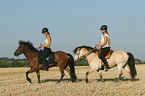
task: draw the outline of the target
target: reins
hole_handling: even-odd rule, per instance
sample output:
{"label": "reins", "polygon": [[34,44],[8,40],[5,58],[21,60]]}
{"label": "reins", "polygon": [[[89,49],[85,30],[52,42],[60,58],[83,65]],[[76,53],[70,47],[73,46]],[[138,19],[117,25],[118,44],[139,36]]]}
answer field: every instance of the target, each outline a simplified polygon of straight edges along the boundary
{"label": "reins", "polygon": [[[90,51],[92,52],[89,52],[79,58],[79,54],[78,57],[78,61],[77,59],[76,63],[79,61],[84,59],[88,56],[94,52],[95,51]],[[79,53],[80,55],[80,51],[79,49]]]}
{"label": "reins", "polygon": [[32,52],[37,49],[37,50],[40,49],[39,46],[38,48],[31,50],[24,52],[27,53]]}
{"label": "reins", "polygon": [[[26,53],[33,52],[33,51],[37,49],[37,50],[40,49],[39,47],[32,50],[26,51],[24,52]],[[23,49],[24,51],[24,48]]]}

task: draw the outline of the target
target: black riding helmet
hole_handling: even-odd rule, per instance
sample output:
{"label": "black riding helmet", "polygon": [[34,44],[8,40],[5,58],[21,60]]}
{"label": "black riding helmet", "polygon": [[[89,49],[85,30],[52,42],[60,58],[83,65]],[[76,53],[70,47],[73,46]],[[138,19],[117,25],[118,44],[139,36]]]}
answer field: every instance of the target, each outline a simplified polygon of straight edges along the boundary
{"label": "black riding helmet", "polygon": [[100,29],[101,30],[107,30],[108,29],[107,25],[102,25]]}
{"label": "black riding helmet", "polygon": [[43,28],[42,31],[43,35],[45,32],[48,32],[49,35],[49,31],[48,28]]}

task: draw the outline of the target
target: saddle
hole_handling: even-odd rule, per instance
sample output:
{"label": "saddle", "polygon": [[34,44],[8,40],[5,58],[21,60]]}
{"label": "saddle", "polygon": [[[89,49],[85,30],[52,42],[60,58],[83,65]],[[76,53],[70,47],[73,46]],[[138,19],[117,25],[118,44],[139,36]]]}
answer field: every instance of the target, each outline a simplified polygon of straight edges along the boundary
{"label": "saddle", "polygon": [[[113,50],[110,50],[105,57],[107,59],[109,59],[111,56],[113,52]],[[99,51],[99,55],[98,53],[99,57],[100,58],[101,49],[97,50]]]}
{"label": "saddle", "polygon": [[[50,52],[48,57],[45,59],[48,61],[48,65],[49,64],[55,63],[55,57],[54,52]],[[43,51],[41,49],[38,54],[38,60],[39,64],[43,64]]]}

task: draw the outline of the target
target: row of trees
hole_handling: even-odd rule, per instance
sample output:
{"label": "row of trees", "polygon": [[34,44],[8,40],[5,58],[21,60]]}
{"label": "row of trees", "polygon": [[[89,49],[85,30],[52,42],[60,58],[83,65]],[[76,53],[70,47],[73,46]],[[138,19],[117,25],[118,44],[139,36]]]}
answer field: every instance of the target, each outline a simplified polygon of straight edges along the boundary
{"label": "row of trees", "polygon": [[0,68],[14,67],[27,67],[29,65],[27,59],[17,59],[4,57],[2,58],[0,58]]}
{"label": "row of trees", "polygon": [[[0,58],[0,68],[14,67],[28,67],[29,65],[27,59],[17,59],[4,57],[2,58]],[[89,66],[88,62],[86,61],[88,60],[83,59],[85,60],[82,60],[74,65],[78,66]],[[145,62],[143,62],[143,61],[139,59],[135,59],[136,64],[145,64]]]}

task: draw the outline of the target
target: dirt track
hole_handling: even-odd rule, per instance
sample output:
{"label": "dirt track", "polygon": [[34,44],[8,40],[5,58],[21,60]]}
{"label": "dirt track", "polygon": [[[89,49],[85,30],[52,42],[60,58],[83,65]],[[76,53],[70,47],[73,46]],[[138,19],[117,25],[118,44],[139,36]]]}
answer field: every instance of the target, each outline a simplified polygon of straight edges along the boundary
{"label": "dirt track", "polygon": [[76,72],[78,79],[75,83],[72,83],[69,78],[70,78],[68,73],[66,72],[65,71],[66,74],[62,82],[58,84],[56,84],[60,76],[60,75],[59,71],[57,67],[52,68],[49,72],[43,71],[42,70],[40,74],[41,76],[41,82],[43,83],[38,84],[37,81],[36,73],[33,73],[28,76],[32,79],[33,84],[28,83],[25,79],[25,72],[30,69],[28,68],[0,68],[0,96],[49,96],[98,96],[145,96],[145,65],[136,65],[137,73],[136,81],[134,82],[131,81],[130,76],[127,72],[123,70],[123,75],[121,81],[114,83],[115,79],[118,75],[117,67],[108,71],[109,72],[103,72],[105,83],[102,83],[97,72],[95,72],[89,75],[89,83],[86,84],[84,80],[86,71],[87,71],[91,68],[87,67],[76,67]]}

